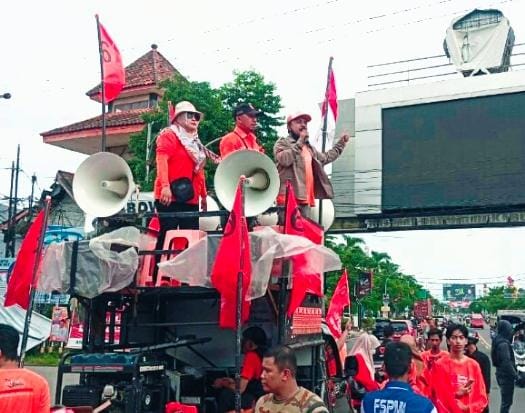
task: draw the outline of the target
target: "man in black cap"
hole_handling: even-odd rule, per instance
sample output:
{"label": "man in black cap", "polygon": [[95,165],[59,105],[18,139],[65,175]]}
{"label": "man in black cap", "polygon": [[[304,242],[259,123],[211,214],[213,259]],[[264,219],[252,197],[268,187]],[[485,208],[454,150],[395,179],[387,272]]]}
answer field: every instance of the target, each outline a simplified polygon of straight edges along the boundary
{"label": "man in black cap", "polygon": [[262,112],[254,108],[252,104],[248,103],[241,103],[236,106],[233,112],[233,114],[235,121],[235,129],[221,138],[220,145],[220,154],[223,159],[232,152],[245,149],[258,151],[264,153],[264,149],[258,142],[254,132],[257,126],[257,118]]}
{"label": "man in black cap", "polygon": [[[479,351],[477,347],[478,338],[474,336],[469,334],[467,341],[467,345],[465,349],[466,355],[471,358],[477,361],[479,365],[484,379],[487,396],[489,399],[489,395],[491,383],[491,363],[489,357],[485,354]],[[489,411],[488,405],[482,413],[488,413]]]}

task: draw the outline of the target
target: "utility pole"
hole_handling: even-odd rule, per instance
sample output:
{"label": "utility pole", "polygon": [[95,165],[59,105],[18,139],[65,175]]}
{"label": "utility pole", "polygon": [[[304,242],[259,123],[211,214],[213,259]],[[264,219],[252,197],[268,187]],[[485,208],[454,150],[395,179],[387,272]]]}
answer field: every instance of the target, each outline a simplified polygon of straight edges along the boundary
{"label": "utility pole", "polygon": [[14,177],[15,166],[14,161],[12,162],[11,171],[10,192],[8,208],[8,215],[7,228],[4,236],[5,248],[5,258],[10,257],[11,246],[12,226],[12,219],[13,215],[12,204],[13,193]]}
{"label": "utility pole", "polygon": [[33,174],[31,178],[32,187],[31,188],[31,195],[29,201],[29,221],[30,223],[33,215],[33,208],[34,190],[36,182],[37,179],[36,174]]}
{"label": "utility pole", "polygon": [[20,145],[17,145],[17,155],[15,176],[15,180],[14,193],[12,221],[11,242],[10,246],[11,248],[11,257],[15,257],[16,243],[16,221],[18,197],[18,182],[20,167]]}

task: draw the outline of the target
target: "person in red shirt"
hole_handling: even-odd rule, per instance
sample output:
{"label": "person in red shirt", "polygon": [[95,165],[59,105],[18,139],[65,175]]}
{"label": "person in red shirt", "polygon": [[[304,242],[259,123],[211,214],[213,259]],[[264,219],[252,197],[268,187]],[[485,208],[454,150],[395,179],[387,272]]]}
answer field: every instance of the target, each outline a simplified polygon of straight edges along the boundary
{"label": "person in red shirt", "polygon": [[236,151],[245,149],[258,151],[264,154],[264,149],[259,143],[254,133],[257,126],[257,118],[262,112],[254,108],[252,104],[248,103],[241,103],[235,107],[233,114],[235,121],[235,129],[221,138],[220,145],[220,153],[222,160],[231,153]]}
{"label": "person in red shirt", "polygon": [[[206,212],[206,199],[207,193],[204,172],[207,152],[198,137],[198,128],[202,115],[190,102],[183,101],[176,104],[171,126],[162,130],[156,140],[156,179],[154,185],[155,210],[160,213],[191,212],[198,212],[200,196],[202,210]],[[156,250],[163,249],[165,235],[167,231],[175,229],[199,229],[199,216],[179,218],[159,215],[160,229],[157,239]]]}
{"label": "person in red shirt", "polygon": [[[245,355],[241,371],[240,389],[241,393],[241,405],[242,409],[251,409],[260,396],[264,394],[261,382],[262,366],[262,361],[264,353],[266,349],[267,339],[265,332],[260,327],[252,326],[243,331],[242,346],[242,350]],[[227,377],[217,378],[214,382],[213,387],[221,390],[218,397],[218,413],[231,412],[235,410],[235,383],[234,379]]]}
{"label": "person in red shirt", "polygon": [[440,348],[442,341],[442,332],[439,328],[434,328],[428,331],[427,347],[430,349],[422,352],[421,356],[425,364],[426,368],[430,371],[435,363],[444,356],[448,355],[448,352]]}
{"label": "person in red shirt", "polygon": [[46,413],[50,413],[50,399],[49,386],[45,379],[30,370],[23,368],[19,368],[17,353],[19,338],[19,332],[14,328],[5,324],[0,324],[0,412]]}
{"label": "person in red shirt", "polygon": [[401,336],[400,341],[406,344],[410,347],[412,354],[412,359],[409,373],[408,382],[416,393],[429,398],[430,392],[428,377],[428,371],[422,358],[421,352],[418,348],[415,338],[409,334],[405,334]]}
{"label": "person in red shirt", "polygon": [[488,404],[488,400],[482,373],[478,363],[465,355],[465,347],[467,343],[468,331],[465,326],[452,324],[447,328],[446,335],[447,341],[450,347],[450,354],[439,359],[432,368],[431,377],[431,382],[433,390],[433,400],[439,413],[458,413],[462,412],[475,413],[482,413]]}

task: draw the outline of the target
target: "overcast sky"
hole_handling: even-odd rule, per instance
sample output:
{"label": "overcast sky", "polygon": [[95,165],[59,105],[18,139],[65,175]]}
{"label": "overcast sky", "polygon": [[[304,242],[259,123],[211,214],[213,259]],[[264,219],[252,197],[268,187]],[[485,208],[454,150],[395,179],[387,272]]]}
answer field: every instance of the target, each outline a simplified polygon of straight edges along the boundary
{"label": "overcast sky", "polygon": [[[102,22],[121,50],[126,65],[147,52],[155,42],[160,51],[180,72],[191,80],[208,81],[215,87],[230,81],[234,70],[254,69],[276,84],[284,105],[283,114],[299,109],[310,111],[314,116],[314,130],[319,123],[317,103],[322,99],[329,56],[333,56],[339,98],[352,98],[356,92],[367,89],[367,65],[444,53],[442,45],[446,29],[452,19],[476,8],[498,8],[508,17],[515,31],[517,43],[525,40],[525,2],[521,0],[494,1],[440,0],[391,0],[358,2],[347,0],[267,0],[258,2],[236,1],[83,1],[57,0],[45,2],[20,0],[3,6],[0,29],[2,61],[0,72],[0,93],[12,93],[11,100],[0,99],[0,134],[3,141],[0,152],[0,198],[9,196],[10,165],[16,156],[16,145],[21,144],[20,196],[30,195],[30,176],[35,172],[38,180],[37,192],[49,187],[58,169],[74,172],[84,156],[43,144],[39,133],[98,115],[101,107],[84,94],[99,82],[97,35],[94,14],[98,13]],[[525,273],[522,245],[524,231],[520,229],[507,230],[434,231],[371,235],[365,236],[371,248],[388,252],[403,269],[429,281],[428,287],[436,294],[441,287],[434,283],[445,277],[500,280],[504,276]]]}

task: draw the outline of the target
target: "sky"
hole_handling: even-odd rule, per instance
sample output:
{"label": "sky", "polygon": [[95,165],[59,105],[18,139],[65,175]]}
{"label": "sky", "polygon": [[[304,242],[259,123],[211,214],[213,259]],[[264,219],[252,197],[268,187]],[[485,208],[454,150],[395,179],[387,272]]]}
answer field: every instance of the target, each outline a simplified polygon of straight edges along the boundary
{"label": "sky", "polygon": [[[445,31],[452,19],[477,8],[498,8],[509,18],[518,42],[525,40],[525,0],[480,1],[462,0],[371,0],[364,2],[345,0],[267,0],[263,2],[229,1],[120,1],[22,0],[3,7],[0,29],[2,64],[0,68],[0,94],[11,92],[11,100],[0,99],[0,135],[3,140],[0,152],[0,200],[9,196],[11,163],[16,157],[17,144],[21,149],[21,172],[18,196],[27,197],[30,193],[30,175],[37,174],[37,195],[52,183],[57,170],[74,172],[85,156],[42,143],[40,133],[98,115],[101,107],[84,94],[99,82],[99,62],[95,17],[96,13],[120,49],[126,66],[147,52],[152,44],[187,78],[219,86],[233,79],[232,71],[255,70],[263,74],[266,81],[275,83],[283,104],[282,116],[300,109],[312,113],[314,130],[320,122],[318,103],[323,97],[329,56],[333,56],[339,99],[352,98],[356,92],[368,90],[367,65],[441,54]],[[428,280],[428,288],[438,296],[441,286],[432,283],[447,277],[481,280],[525,273],[525,264],[520,247],[524,234],[522,229],[468,230],[430,231],[363,235],[371,249],[387,252],[402,269],[422,280]]]}

